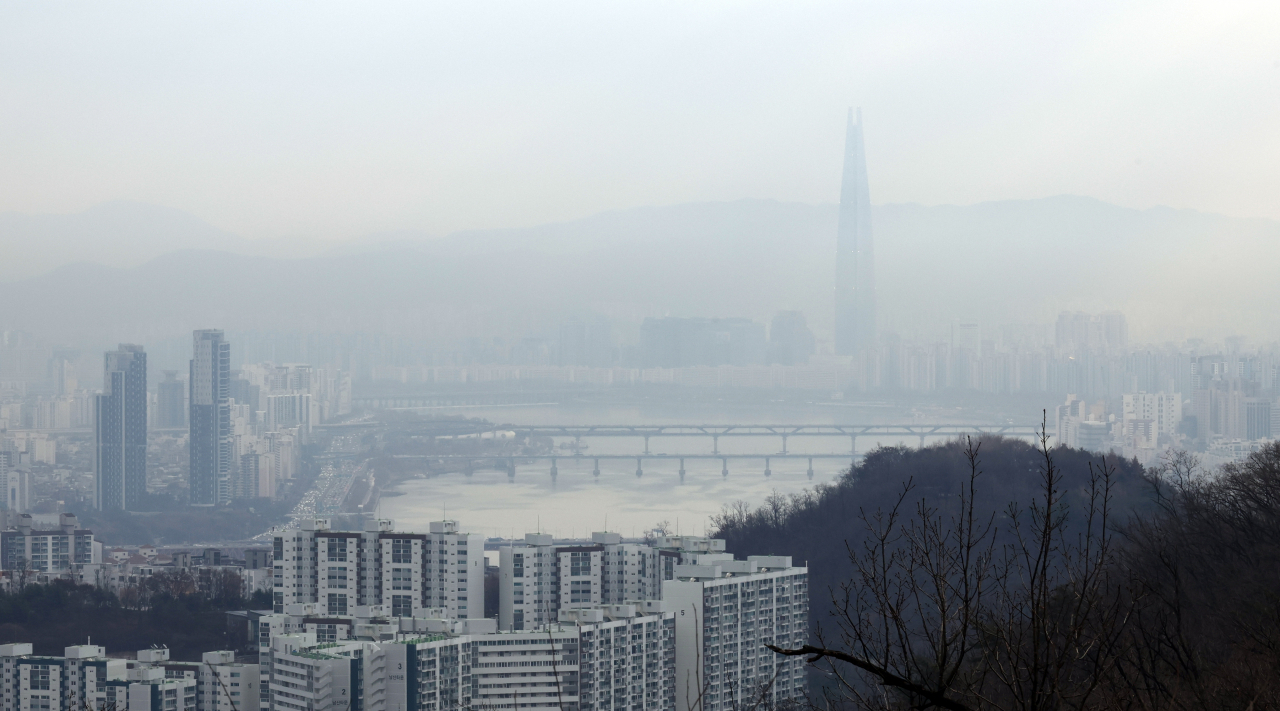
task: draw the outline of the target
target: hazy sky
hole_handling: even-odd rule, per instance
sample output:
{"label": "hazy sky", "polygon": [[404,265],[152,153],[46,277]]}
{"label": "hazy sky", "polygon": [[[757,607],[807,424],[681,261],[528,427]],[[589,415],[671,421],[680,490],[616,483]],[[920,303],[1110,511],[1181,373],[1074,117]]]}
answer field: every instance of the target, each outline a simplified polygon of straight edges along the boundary
{"label": "hazy sky", "polygon": [[311,236],[346,239],[378,230],[521,226],[639,205],[752,197],[817,202],[836,200],[845,107],[864,106],[874,202],[960,203],[1074,193],[1136,207],[1164,204],[1242,216],[1280,216],[1280,2],[769,2],[733,2],[201,3],[6,3],[0,6],[0,211],[69,212],[117,198],[167,204],[249,237]]}

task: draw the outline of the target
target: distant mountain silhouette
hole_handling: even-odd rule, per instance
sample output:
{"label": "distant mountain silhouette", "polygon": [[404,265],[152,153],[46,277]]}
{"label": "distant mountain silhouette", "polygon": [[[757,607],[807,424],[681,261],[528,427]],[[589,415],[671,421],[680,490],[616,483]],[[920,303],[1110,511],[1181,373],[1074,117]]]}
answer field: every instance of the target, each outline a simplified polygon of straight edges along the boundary
{"label": "distant mountain silhouette", "polygon": [[[175,211],[119,203],[76,215],[35,219],[0,215],[0,243],[8,256],[14,241],[38,236],[60,266],[42,275],[0,284],[0,327],[56,334],[68,342],[92,343],[177,336],[196,327],[285,331],[390,332],[446,340],[468,336],[517,336],[540,331],[550,336],[566,316],[601,313],[633,325],[646,315],[744,316],[766,320],[779,309],[802,309],[820,336],[831,329],[835,206],[748,200],[619,210],[558,224],[530,228],[464,232],[438,238],[404,233],[350,244],[315,257],[287,259],[248,255],[255,245]],[[954,321],[1049,323],[1061,309],[1124,309],[1136,338],[1180,338],[1192,335],[1274,334],[1280,324],[1272,265],[1280,262],[1280,223],[1168,209],[1132,210],[1081,197],[1064,196],[1035,200],[932,207],[909,204],[877,207],[874,220],[879,300],[884,327],[908,335],[943,332]],[[148,262],[130,265],[113,256],[112,242],[136,257],[152,249]]]}
{"label": "distant mountain silhouette", "polygon": [[279,240],[249,240],[211,225],[188,213],[175,209],[143,203],[119,200],[101,204],[78,213],[33,215],[17,213],[0,213],[0,253],[6,256],[0,260],[0,282],[32,277],[72,262],[83,261],[118,267],[136,266],[168,252],[184,249],[207,249],[249,254],[283,253]]}

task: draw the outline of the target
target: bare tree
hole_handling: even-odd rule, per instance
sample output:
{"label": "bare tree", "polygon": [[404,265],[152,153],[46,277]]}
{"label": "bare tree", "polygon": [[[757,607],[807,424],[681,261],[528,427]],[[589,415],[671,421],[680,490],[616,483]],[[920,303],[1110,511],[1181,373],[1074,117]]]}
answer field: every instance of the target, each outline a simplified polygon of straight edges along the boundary
{"label": "bare tree", "polygon": [[1071,528],[1061,480],[1043,423],[1040,438],[1040,493],[1026,511],[1012,504],[1004,515],[1007,530],[998,530],[996,516],[978,511],[975,501],[981,475],[980,442],[966,441],[969,474],[948,513],[922,499],[915,504],[913,517],[905,513],[914,485],[909,480],[890,510],[859,514],[868,534],[858,549],[845,543],[854,575],[833,593],[836,634],[832,637],[819,628],[817,643],[794,649],[769,647],[780,655],[805,655],[835,680],[836,688],[825,693],[827,703],[851,703],[858,708],[937,708],[961,711],[988,709],[1015,711],[1088,708],[1101,680],[1113,669],[1134,599],[1126,584],[1112,576],[1113,532],[1109,523],[1113,466],[1091,467],[1082,527]]}

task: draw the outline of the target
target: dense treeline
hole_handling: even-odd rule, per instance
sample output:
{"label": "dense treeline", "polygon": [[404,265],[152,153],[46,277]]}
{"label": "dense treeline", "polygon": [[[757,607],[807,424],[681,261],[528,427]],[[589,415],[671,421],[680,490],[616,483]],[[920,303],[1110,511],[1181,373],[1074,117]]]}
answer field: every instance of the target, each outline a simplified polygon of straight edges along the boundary
{"label": "dense treeline", "polygon": [[1065,448],[1034,447],[1014,441],[989,440],[973,446],[954,443],[923,449],[881,448],[835,483],[801,496],[773,498],[758,510],[729,506],[716,521],[732,552],[789,554],[811,564],[814,635],[805,653],[820,670],[819,705],[863,708],[1034,709],[1280,709],[1280,444],[1272,444],[1241,463],[1212,474],[1199,470],[1193,457],[1179,454],[1155,471]]}
{"label": "dense treeline", "polygon": [[203,652],[219,649],[238,649],[243,643],[242,635],[227,625],[226,610],[270,607],[269,595],[243,599],[232,589],[239,581],[222,580],[212,593],[179,574],[157,576],[155,584],[126,596],[125,602],[110,591],[90,585],[75,585],[62,581],[44,585],[27,585],[18,591],[0,594],[0,643],[32,642],[36,654],[61,655],[64,647],[89,642],[107,647],[108,653],[135,651],[157,644],[169,646],[174,660],[198,661]]}

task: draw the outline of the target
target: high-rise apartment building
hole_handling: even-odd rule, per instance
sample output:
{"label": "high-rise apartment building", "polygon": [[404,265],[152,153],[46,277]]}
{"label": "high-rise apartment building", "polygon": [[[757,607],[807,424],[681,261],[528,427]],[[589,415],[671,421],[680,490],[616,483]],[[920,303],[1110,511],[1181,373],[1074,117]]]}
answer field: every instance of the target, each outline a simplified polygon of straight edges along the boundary
{"label": "high-rise apartment building", "polygon": [[851,109],[847,118],[846,140],[836,243],[835,348],[838,355],[855,355],[874,347],[877,332],[871,209],[861,113],[860,108],[855,115]]}
{"label": "high-rise apartment building", "polygon": [[804,658],[779,656],[764,646],[768,644],[795,649],[808,641],[808,568],[792,566],[790,556],[751,556],[745,561],[735,561],[730,554],[706,554],[694,556],[694,563],[676,566],[675,579],[663,582],[663,607],[676,619],[675,660],[678,711],[728,711],[745,707],[774,708],[803,700],[805,687]]}
{"label": "high-rise apartment building", "polygon": [[1127,441],[1132,443],[1133,447],[1152,449],[1157,447],[1161,435],[1172,438],[1182,420],[1182,399],[1179,393],[1131,393],[1123,395],[1122,406],[1122,432]]}
{"label": "high-rise apartment building", "polygon": [[233,470],[239,468],[233,461],[233,441],[231,427],[230,394],[231,377],[230,362],[230,346],[221,330],[196,330],[193,335],[193,356],[190,362],[189,399],[189,473],[190,500],[193,505],[215,505],[229,502],[232,495],[231,479]]}
{"label": "high-rise apartment building", "polygon": [[400,618],[308,618],[302,628],[259,638],[264,679],[269,679],[271,709],[345,710],[360,708],[440,710],[452,709],[512,709],[558,711],[667,711],[676,707],[674,616],[668,612],[621,605],[573,612],[563,620],[536,631],[493,632],[438,625],[439,620]]}
{"label": "high-rise apartment building", "polygon": [[147,402],[147,378],[146,355],[141,345],[121,344],[117,350],[105,353],[103,392],[94,398],[94,439],[95,505],[100,510],[135,510],[146,493]]}
{"label": "high-rise apartment building", "polygon": [[19,578],[27,573],[46,574],[61,574],[75,572],[83,566],[101,563],[101,547],[95,554],[94,535],[92,531],[79,528],[79,520],[74,514],[60,514],[58,527],[51,529],[37,529],[30,514],[18,514],[12,530],[0,531],[0,568]]}
{"label": "high-rise apartment building", "polygon": [[[503,547],[499,555],[499,629],[512,631],[536,629],[559,620],[561,611],[601,605],[660,599],[663,581],[672,579],[684,545],[693,545],[694,538],[662,538],[653,546],[622,542],[620,533],[598,532],[593,534],[591,543],[554,544],[550,534],[527,534],[523,545]],[[722,539],[707,543],[724,551]],[[705,543],[710,539],[695,539]]]}
{"label": "high-rise apartment building", "polygon": [[178,371],[164,371],[165,379],[158,384],[157,395],[156,421],[152,425],[159,429],[178,429],[187,427],[187,384],[178,379]]}
{"label": "high-rise apartment building", "polygon": [[459,532],[456,521],[431,522],[429,533],[395,532],[391,520],[367,521],[364,531],[332,531],[326,519],[316,519],[278,533],[274,538],[275,560],[274,608],[280,613],[286,604],[319,603],[331,614],[342,615],[366,605],[385,605],[392,617],[420,616],[425,609],[438,609],[451,618],[480,618],[484,616],[484,536]]}

